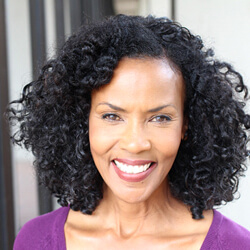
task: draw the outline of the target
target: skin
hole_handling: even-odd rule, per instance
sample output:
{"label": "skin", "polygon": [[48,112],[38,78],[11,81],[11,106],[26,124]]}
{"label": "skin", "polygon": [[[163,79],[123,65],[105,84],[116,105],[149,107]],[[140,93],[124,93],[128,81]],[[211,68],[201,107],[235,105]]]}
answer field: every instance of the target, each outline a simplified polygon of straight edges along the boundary
{"label": "skin", "polygon": [[[193,220],[189,208],[172,196],[170,192],[167,177],[174,161],[187,127],[187,122],[184,116],[185,86],[181,73],[170,65],[166,59],[134,59],[124,58],[119,63],[109,84],[92,92],[91,109],[89,119],[89,135],[91,152],[96,166],[104,180],[104,196],[101,202],[92,215],[86,215],[70,210],[65,226],[65,233],[67,249],[134,249],[200,249],[211,224],[213,216],[212,211],[205,211],[203,220]],[[115,171],[113,160],[116,159],[145,160],[155,162],[155,167],[146,178],[141,181],[131,182],[120,178]]]}

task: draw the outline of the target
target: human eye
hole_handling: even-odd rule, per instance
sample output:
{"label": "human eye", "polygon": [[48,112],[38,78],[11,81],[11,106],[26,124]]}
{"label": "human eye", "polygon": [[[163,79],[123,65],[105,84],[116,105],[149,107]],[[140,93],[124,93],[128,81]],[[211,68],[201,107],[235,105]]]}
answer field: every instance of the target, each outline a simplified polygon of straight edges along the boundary
{"label": "human eye", "polygon": [[122,119],[117,115],[113,113],[106,113],[108,114],[103,114],[102,117],[103,120],[112,121],[121,121]]}
{"label": "human eye", "polygon": [[168,122],[172,120],[170,116],[164,115],[157,115],[159,116],[155,116],[150,120],[151,122],[164,123]]}

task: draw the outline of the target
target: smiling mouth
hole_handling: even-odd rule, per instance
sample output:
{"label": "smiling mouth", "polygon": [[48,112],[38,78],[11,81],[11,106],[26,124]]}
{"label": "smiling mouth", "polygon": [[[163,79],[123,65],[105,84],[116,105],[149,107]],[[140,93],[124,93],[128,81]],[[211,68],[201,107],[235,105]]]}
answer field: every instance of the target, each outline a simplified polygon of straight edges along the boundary
{"label": "smiling mouth", "polygon": [[138,174],[146,171],[155,163],[153,162],[142,165],[131,165],[120,162],[116,160],[113,161],[114,163],[122,172],[130,174]]}

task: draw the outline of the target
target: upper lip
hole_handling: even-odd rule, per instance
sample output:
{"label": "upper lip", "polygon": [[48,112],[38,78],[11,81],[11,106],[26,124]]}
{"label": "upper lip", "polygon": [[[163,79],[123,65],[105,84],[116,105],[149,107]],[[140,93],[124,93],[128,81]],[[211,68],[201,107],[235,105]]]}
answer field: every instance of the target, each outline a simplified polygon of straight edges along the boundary
{"label": "upper lip", "polygon": [[148,164],[153,162],[155,161],[147,160],[140,160],[124,159],[116,158],[112,160],[117,161],[118,161],[125,164],[130,165],[143,165]]}

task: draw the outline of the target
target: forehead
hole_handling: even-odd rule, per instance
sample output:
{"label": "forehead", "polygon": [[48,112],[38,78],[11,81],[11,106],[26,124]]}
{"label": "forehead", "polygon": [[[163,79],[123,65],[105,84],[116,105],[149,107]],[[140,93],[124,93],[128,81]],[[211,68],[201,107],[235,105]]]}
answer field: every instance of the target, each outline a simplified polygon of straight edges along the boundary
{"label": "forehead", "polygon": [[147,58],[145,59],[123,58],[115,69],[110,83],[98,89],[93,91],[92,96],[93,101],[104,99],[103,101],[114,101],[121,104],[128,102],[134,105],[140,104],[141,101],[145,105],[150,106],[150,104],[165,102],[184,102],[185,94],[184,92],[185,88],[182,74],[167,61],[167,59],[157,59]]}

